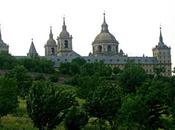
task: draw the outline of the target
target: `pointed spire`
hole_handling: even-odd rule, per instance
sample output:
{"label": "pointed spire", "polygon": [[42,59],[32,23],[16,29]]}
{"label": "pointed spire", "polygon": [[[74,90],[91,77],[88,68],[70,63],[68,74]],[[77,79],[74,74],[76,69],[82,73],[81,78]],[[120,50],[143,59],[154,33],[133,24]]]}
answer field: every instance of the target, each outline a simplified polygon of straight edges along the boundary
{"label": "pointed spire", "polygon": [[162,31],[162,27],[160,25],[160,33],[159,40],[159,44],[160,46],[164,45],[162,33],[161,29]]}
{"label": "pointed spire", "polygon": [[31,43],[29,51],[27,55],[30,56],[37,56],[38,54],[36,50],[33,42],[33,37],[31,40]]}
{"label": "pointed spire", "polygon": [[105,13],[104,11],[103,16],[103,24],[100,26],[102,27],[101,32],[110,32],[108,30],[108,26],[106,22]]}
{"label": "pointed spire", "polygon": [[103,23],[106,23],[105,14],[105,10],[103,14],[104,15],[104,19]]}
{"label": "pointed spire", "polygon": [[50,31],[49,38],[52,39],[53,39],[52,26],[50,26]]}
{"label": "pointed spire", "polygon": [[159,42],[163,42],[163,39],[161,29],[162,29],[160,25],[160,31]]}
{"label": "pointed spire", "polygon": [[65,18],[64,16],[63,19],[63,23],[62,30],[65,31],[66,31]]}

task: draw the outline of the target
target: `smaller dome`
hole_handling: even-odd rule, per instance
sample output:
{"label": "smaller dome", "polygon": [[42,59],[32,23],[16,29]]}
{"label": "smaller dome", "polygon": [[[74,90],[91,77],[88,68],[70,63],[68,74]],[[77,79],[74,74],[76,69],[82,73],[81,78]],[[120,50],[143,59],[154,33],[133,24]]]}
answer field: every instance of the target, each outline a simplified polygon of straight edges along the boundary
{"label": "smaller dome", "polygon": [[48,45],[56,46],[56,41],[54,40],[52,31],[52,27],[50,27],[50,31],[49,38],[47,42],[47,46]]}
{"label": "smaller dome", "polygon": [[108,32],[101,32],[101,33],[97,35],[93,43],[93,44],[100,43],[118,43],[114,36],[110,33]]}
{"label": "smaller dome", "polygon": [[56,41],[54,39],[50,39],[47,41],[47,45],[55,45],[56,47]]}
{"label": "smaller dome", "polygon": [[62,30],[62,31],[59,36],[63,38],[68,38],[70,36],[68,32],[66,30]]}

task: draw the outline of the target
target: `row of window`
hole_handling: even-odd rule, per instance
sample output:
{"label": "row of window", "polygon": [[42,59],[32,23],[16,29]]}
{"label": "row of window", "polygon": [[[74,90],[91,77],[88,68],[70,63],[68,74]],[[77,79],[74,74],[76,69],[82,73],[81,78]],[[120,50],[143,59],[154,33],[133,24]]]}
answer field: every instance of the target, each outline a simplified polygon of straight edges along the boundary
{"label": "row of window", "polygon": [[[111,52],[112,51],[112,47],[113,46],[109,45],[107,47],[107,52]],[[103,48],[100,44],[97,48],[98,53],[99,52],[102,52],[102,48]],[[118,52],[118,47],[116,47],[116,52]],[[94,48],[93,46],[93,50],[96,50]]]}

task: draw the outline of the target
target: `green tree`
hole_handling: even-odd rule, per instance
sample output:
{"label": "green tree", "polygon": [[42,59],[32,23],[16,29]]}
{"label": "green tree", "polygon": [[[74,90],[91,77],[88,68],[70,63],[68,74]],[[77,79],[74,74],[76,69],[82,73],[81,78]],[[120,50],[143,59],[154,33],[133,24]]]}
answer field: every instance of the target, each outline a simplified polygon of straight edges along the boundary
{"label": "green tree", "polygon": [[16,59],[14,59],[16,58],[7,53],[1,52],[0,55],[0,69],[12,69],[17,63]]}
{"label": "green tree", "polygon": [[156,79],[157,77],[157,79],[161,77],[163,75],[161,74],[165,72],[165,67],[159,66],[161,67],[155,66],[154,69],[154,75]]}
{"label": "green tree", "polygon": [[160,128],[167,129],[169,129],[166,124],[168,123],[172,126],[173,126],[172,122],[169,117],[171,117],[171,115],[169,111],[169,100],[170,96],[171,86],[169,82],[165,82],[161,80],[149,80],[151,81],[146,81],[145,83],[138,87],[136,93],[129,94],[125,96],[124,100],[122,102],[122,106],[120,110],[121,116],[120,114],[121,125],[125,128],[127,128],[135,130],[143,129],[150,130],[156,130]]}
{"label": "green tree", "polygon": [[32,57],[30,58],[18,59],[18,63],[23,66],[30,72],[34,72],[47,73],[53,73],[54,71],[54,66],[53,62],[44,58],[36,57]]}
{"label": "green tree", "polygon": [[85,111],[84,112],[82,108],[74,106],[75,107],[70,108],[72,109],[70,110],[65,118],[65,126],[67,130],[81,130],[81,128],[83,128],[88,122],[88,116],[86,112]]}
{"label": "green tree", "polygon": [[54,86],[51,83],[42,81],[38,81],[34,83],[30,90],[29,95],[27,99],[27,107],[28,113],[33,122],[35,127],[39,128],[41,130],[48,129],[46,130],[51,130],[55,128],[60,122],[62,122],[69,108],[74,104],[75,100],[75,92],[59,86]]}
{"label": "green tree", "polygon": [[16,86],[16,82],[14,80],[2,77],[0,77],[0,118],[5,115],[7,114],[15,111],[18,105],[17,94]]}
{"label": "green tree", "polygon": [[26,97],[28,93],[30,88],[32,85],[32,81],[31,77],[27,74],[27,71],[25,67],[20,65],[17,65],[19,66],[15,66],[11,71],[8,71],[10,72],[6,74],[6,77],[11,78],[15,80],[16,80],[17,84],[18,95],[24,98]]}
{"label": "green tree", "polygon": [[120,74],[118,79],[121,86],[124,87],[124,88],[126,92],[134,92],[136,91],[136,87],[140,86],[145,80],[146,78],[146,74],[143,68],[138,65],[131,62],[127,64],[126,64],[124,69],[123,70]]}
{"label": "green tree", "polygon": [[104,120],[110,121],[109,122],[112,128],[113,129],[115,130],[117,125],[116,122],[117,119],[115,118],[118,116],[118,112],[121,106],[121,99],[122,89],[117,86],[110,84],[111,85],[107,84],[109,85],[104,85],[97,87],[87,99],[85,105],[84,105],[87,112],[93,117],[97,117],[99,119],[100,129],[101,129],[102,124]]}
{"label": "green tree", "polygon": [[148,123],[148,117],[147,119],[149,112],[148,107],[143,100],[141,96],[137,95],[133,95],[133,94],[131,95],[127,95],[122,101],[122,105],[120,111],[120,119],[119,128],[121,129],[123,128],[131,130],[136,130],[145,129],[145,125],[149,124]]}

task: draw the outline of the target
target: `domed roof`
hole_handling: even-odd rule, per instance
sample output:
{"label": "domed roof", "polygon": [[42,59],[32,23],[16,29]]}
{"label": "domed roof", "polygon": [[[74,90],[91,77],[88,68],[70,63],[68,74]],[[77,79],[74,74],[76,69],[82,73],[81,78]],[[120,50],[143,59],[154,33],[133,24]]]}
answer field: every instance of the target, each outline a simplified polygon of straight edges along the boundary
{"label": "domed roof", "polygon": [[54,39],[50,39],[47,41],[47,45],[56,45],[56,41]]}
{"label": "domed roof", "polygon": [[47,45],[51,45],[54,46],[52,45],[56,46],[56,42],[53,38],[52,27],[50,27],[50,31],[49,38],[47,42]]}
{"label": "domed roof", "polygon": [[93,44],[98,43],[118,43],[114,36],[110,33],[108,32],[101,32],[101,33],[97,35],[93,43]]}
{"label": "domed roof", "polygon": [[67,30],[67,28],[65,22],[65,17],[63,17],[63,21],[62,30],[59,36],[61,38],[69,38],[70,36]]}
{"label": "domed roof", "polygon": [[109,32],[107,22],[106,24],[105,16],[105,12],[104,15],[104,21],[102,25],[101,26],[102,29],[101,30],[100,34],[98,34],[93,42],[93,44],[104,43],[118,43],[118,42],[113,35]]}
{"label": "domed roof", "polygon": [[59,36],[61,37],[68,38],[69,37],[69,33],[65,30],[62,30],[62,31]]}

